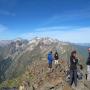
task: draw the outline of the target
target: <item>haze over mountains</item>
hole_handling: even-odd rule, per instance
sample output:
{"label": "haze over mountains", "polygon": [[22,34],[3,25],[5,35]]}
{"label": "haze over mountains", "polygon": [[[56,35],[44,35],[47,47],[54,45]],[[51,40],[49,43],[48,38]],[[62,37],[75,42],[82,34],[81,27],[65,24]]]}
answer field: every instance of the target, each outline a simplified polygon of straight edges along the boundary
{"label": "haze over mountains", "polygon": [[84,46],[86,46],[90,47],[90,43],[77,43],[77,45]]}
{"label": "haze over mountains", "polygon": [[[70,54],[72,50],[77,50],[78,56],[81,61],[79,62],[81,63],[85,66],[86,59],[88,54],[87,51],[87,45],[83,46],[78,45],[66,42],[63,42],[55,39],[49,38],[35,38],[31,40],[18,39],[14,40],[6,40],[0,41],[0,79],[1,87],[3,86],[7,86],[14,87],[19,85],[21,81],[22,82],[24,81],[19,77],[23,77],[25,81],[27,77],[25,77],[30,75],[26,75],[26,73],[30,73],[32,76],[33,71],[36,76],[33,75],[33,77],[38,78],[40,78],[40,77],[40,76],[37,77],[37,72],[38,70],[40,74],[42,79],[43,78],[44,78],[43,82],[44,81],[46,80],[43,76],[47,74],[45,72],[48,70],[44,68],[47,67],[47,53],[52,50],[54,53],[57,50],[59,54],[60,58],[60,59],[64,60],[66,64],[66,68],[68,67]],[[51,75],[55,75],[55,73],[58,73],[57,75],[61,74],[59,73],[59,69],[56,68],[57,72],[55,70],[54,73]],[[43,74],[42,72],[43,71],[39,69],[42,68],[42,66],[45,71]],[[49,90],[49,89],[44,89],[44,88],[40,90]],[[60,76],[56,76],[57,80],[59,77]],[[18,83],[15,82],[15,78],[16,79]],[[54,89],[57,90],[62,90],[60,89]],[[12,83],[9,82],[10,79]],[[33,83],[36,81],[34,80],[32,83]],[[35,66],[33,65],[37,66],[38,67],[33,67]],[[35,72],[34,71],[34,68],[36,71]],[[28,80],[28,81],[32,82],[30,81],[32,80]],[[34,90],[38,90],[38,87],[37,89]],[[49,77],[48,77],[49,79],[51,78]],[[41,87],[43,87],[42,84]],[[51,88],[50,90],[53,90]],[[36,68],[38,69],[36,70]],[[64,69],[63,70],[64,72]],[[37,82],[37,79],[36,80]]]}

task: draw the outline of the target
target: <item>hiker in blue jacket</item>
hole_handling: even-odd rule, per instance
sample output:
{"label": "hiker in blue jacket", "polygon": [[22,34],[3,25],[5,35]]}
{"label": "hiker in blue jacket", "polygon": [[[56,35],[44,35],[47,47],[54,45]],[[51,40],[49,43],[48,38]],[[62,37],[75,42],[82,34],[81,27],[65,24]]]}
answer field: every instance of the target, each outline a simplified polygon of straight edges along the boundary
{"label": "hiker in blue jacket", "polygon": [[52,51],[51,50],[48,54],[48,64],[49,66],[48,67],[51,72],[52,70],[52,62],[54,58],[53,57]]}

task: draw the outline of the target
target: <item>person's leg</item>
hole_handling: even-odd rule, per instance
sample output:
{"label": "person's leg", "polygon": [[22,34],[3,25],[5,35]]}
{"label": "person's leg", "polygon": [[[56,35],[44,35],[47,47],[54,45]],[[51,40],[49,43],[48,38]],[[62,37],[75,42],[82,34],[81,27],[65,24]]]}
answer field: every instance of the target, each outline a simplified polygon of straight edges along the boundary
{"label": "person's leg", "polygon": [[73,82],[73,70],[70,70],[70,86],[72,86]]}
{"label": "person's leg", "polygon": [[58,60],[55,60],[55,64],[57,65],[58,64]]}
{"label": "person's leg", "polygon": [[56,61],[57,63],[58,65],[58,60]]}
{"label": "person's leg", "polygon": [[57,67],[57,60],[55,60],[55,70]]}
{"label": "person's leg", "polygon": [[90,65],[88,65],[87,67],[87,71],[88,77],[87,75],[87,80],[90,81]]}
{"label": "person's leg", "polygon": [[50,64],[48,64],[48,70],[50,73]]}
{"label": "person's leg", "polygon": [[50,63],[49,66],[50,72],[52,72],[52,63]]}
{"label": "person's leg", "polygon": [[53,71],[52,66],[52,62],[51,65],[51,73]]}
{"label": "person's leg", "polygon": [[57,62],[55,59],[55,64],[56,66]]}
{"label": "person's leg", "polygon": [[87,81],[87,74],[85,74],[85,77]]}
{"label": "person's leg", "polygon": [[87,65],[87,80],[89,80],[89,65]]}
{"label": "person's leg", "polygon": [[77,70],[74,70],[74,83],[77,88]]}

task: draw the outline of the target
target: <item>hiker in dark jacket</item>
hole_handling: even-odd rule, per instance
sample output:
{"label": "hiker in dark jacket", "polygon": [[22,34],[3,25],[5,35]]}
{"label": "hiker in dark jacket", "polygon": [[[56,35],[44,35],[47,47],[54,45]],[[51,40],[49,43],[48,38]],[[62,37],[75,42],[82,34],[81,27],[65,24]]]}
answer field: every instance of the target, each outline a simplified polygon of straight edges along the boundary
{"label": "hiker in dark jacket", "polygon": [[88,52],[89,55],[87,61],[87,65],[90,65],[90,49],[89,47]]}
{"label": "hiker in dark jacket", "polygon": [[52,67],[53,55],[51,50],[48,54],[48,62],[49,66],[48,66],[50,71],[52,71]]}
{"label": "hiker in dark jacket", "polygon": [[87,61],[86,65],[87,63],[87,80],[90,81],[90,47],[88,50],[89,55]]}
{"label": "hiker in dark jacket", "polygon": [[57,50],[54,55],[55,63],[56,64],[58,64],[58,60],[59,58]]}
{"label": "hiker in dark jacket", "polygon": [[78,61],[76,53],[76,51],[74,51],[71,53],[70,60],[70,85],[71,87],[74,82],[75,86],[77,86],[77,67]]}

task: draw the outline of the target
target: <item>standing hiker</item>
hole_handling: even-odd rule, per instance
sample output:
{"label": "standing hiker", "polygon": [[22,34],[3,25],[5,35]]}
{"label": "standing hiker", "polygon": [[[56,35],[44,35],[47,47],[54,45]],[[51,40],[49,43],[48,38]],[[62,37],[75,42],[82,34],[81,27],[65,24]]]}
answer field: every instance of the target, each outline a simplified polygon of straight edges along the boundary
{"label": "standing hiker", "polygon": [[78,61],[76,51],[72,51],[70,58],[70,85],[71,87],[74,82],[75,86],[77,86],[77,67]]}
{"label": "standing hiker", "polygon": [[87,61],[86,65],[87,63],[87,80],[90,81],[90,48],[88,48],[88,51],[89,55]]}
{"label": "standing hiker", "polygon": [[50,72],[52,72],[52,67],[53,55],[51,50],[48,54],[48,64],[49,66],[48,67]]}
{"label": "standing hiker", "polygon": [[58,55],[58,52],[56,51],[54,55],[55,63],[57,66],[59,57]]}

